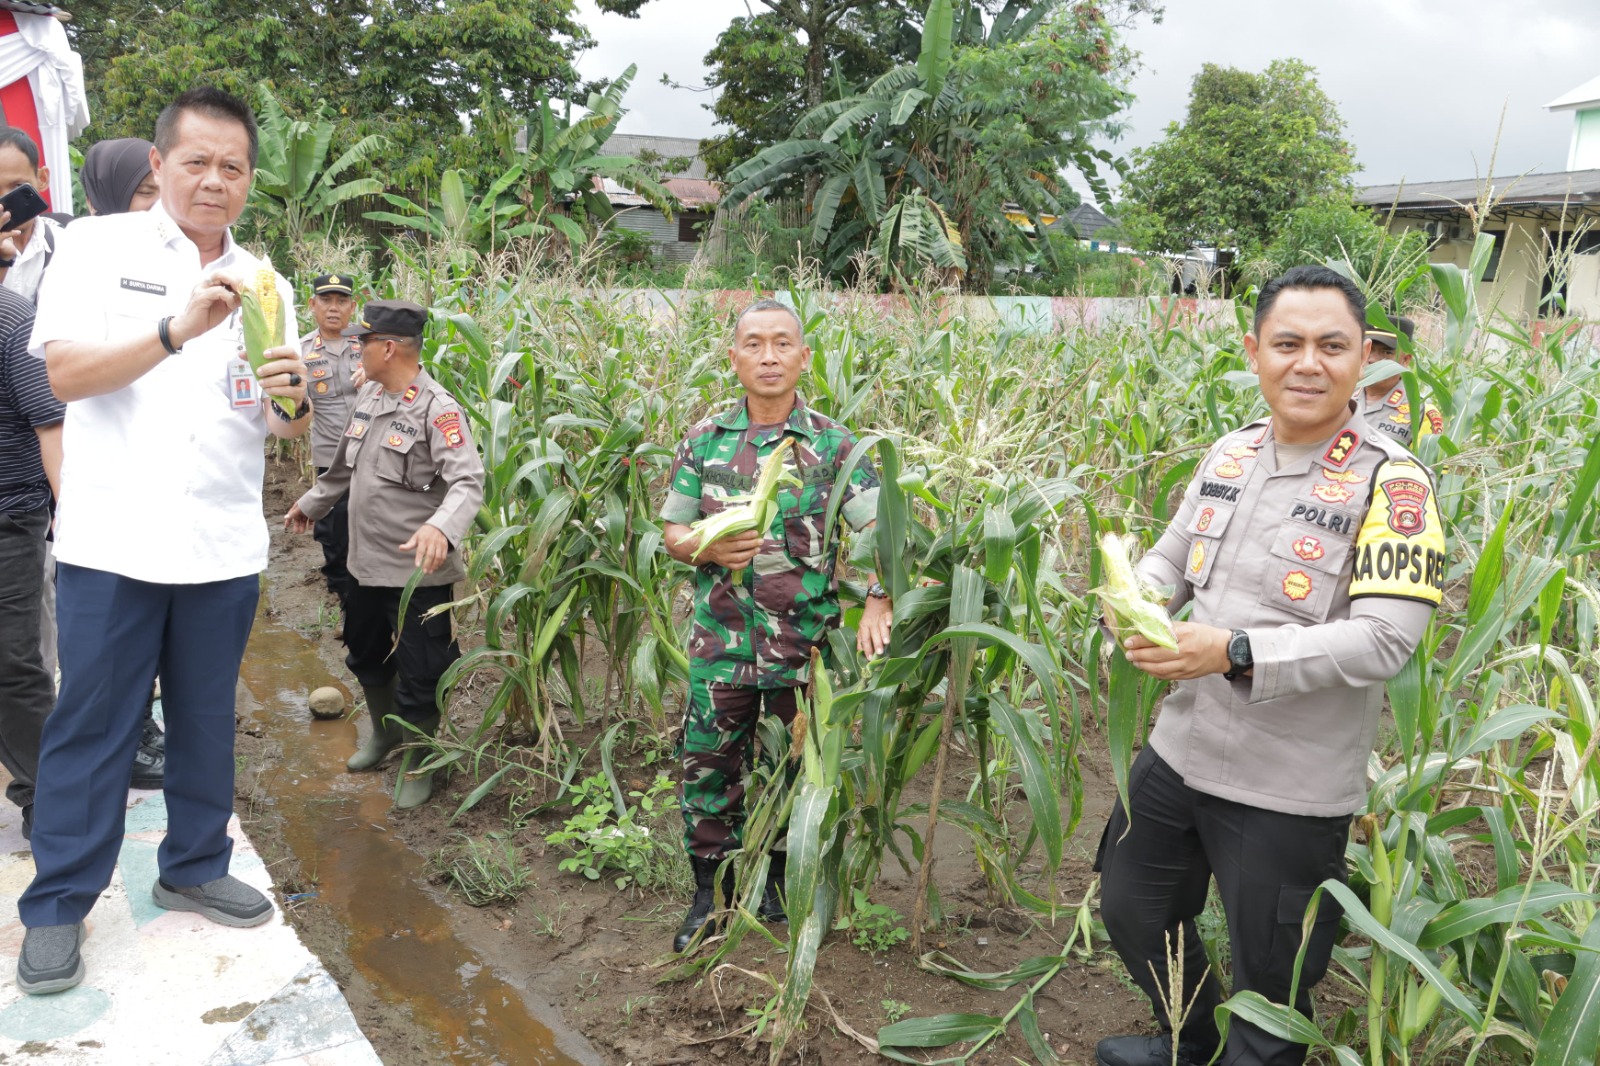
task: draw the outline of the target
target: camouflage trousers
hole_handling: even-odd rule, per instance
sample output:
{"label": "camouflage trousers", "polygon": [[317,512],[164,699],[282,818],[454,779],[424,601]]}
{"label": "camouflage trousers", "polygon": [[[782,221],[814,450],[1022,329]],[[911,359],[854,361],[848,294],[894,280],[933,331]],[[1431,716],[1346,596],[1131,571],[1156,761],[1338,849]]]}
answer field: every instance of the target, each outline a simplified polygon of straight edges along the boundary
{"label": "camouflage trousers", "polygon": [[679,750],[683,773],[678,799],[685,824],[684,844],[688,854],[713,860],[739,848],[744,821],[745,771],[753,762],[754,740],[763,708],[789,726],[795,718],[797,688],[762,688],[711,681],[691,675],[684,724]]}

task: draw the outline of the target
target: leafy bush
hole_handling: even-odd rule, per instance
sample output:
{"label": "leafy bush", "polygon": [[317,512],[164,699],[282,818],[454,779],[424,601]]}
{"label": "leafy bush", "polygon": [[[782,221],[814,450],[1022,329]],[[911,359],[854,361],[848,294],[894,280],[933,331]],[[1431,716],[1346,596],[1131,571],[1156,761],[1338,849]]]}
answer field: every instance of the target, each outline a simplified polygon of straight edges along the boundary
{"label": "leafy bush", "polygon": [[607,776],[597,773],[580,782],[570,803],[583,809],[566,821],[563,828],[546,836],[547,843],[567,847],[574,853],[559,864],[561,870],[580,872],[589,880],[599,880],[606,871],[616,871],[615,884],[618,889],[664,887],[679,879],[672,868],[683,861],[682,850],[674,836],[658,823],[677,808],[676,785],[665,775],[658,776],[646,791],[630,791],[628,795],[638,801],[635,806],[620,809]]}

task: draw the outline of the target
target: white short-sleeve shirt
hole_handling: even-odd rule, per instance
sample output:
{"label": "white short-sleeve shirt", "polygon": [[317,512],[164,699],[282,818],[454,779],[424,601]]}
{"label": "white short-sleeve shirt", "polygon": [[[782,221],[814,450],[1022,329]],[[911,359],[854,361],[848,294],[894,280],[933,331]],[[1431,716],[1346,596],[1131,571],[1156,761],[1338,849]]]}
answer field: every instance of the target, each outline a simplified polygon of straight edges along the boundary
{"label": "white short-sleeve shirt", "polygon": [[[244,343],[237,313],[123,389],[67,404],[55,554],[59,561],[162,585],[206,583],[259,573],[267,566],[269,538],[262,505],[266,418],[261,402],[238,407],[238,364]],[[59,233],[56,253],[41,287],[30,351],[43,359],[45,345],[54,341],[98,341],[154,336],[160,317],[181,314],[200,279],[222,270],[250,280],[265,263],[226,238],[224,255],[202,268],[199,251],[158,204],[150,211],[84,218]],[[286,312],[285,344],[297,336],[292,289],[280,275],[277,284]]]}

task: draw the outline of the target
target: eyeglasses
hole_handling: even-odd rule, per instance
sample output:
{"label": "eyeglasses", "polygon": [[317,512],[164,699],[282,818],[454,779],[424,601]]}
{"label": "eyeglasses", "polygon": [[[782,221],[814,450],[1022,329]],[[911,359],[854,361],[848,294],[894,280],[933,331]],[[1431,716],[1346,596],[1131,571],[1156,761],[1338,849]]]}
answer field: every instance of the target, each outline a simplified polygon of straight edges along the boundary
{"label": "eyeglasses", "polygon": [[375,340],[382,341],[399,340],[395,336],[372,333],[361,335],[358,341],[359,347],[364,347],[370,342]]}

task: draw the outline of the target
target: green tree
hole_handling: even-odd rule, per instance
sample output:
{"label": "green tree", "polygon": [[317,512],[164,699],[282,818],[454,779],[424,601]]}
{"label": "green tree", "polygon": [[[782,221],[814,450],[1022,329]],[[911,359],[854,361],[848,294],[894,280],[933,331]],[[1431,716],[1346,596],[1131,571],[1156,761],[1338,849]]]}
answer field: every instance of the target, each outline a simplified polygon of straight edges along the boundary
{"label": "green tree", "polygon": [[320,101],[307,119],[292,119],[266,84],[258,86],[258,121],[260,149],[255,179],[250,190],[250,203],[264,214],[268,228],[281,237],[300,236],[319,228],[325,237],[331,230],[341,205],[354,198],[381,193],[384,184],[374,177],[358,177],[340,182],[341,176],[354,168],[366,165],[385,148],[387,141],[377,134],[362,138],[330,163],[329,158],[335,125],[327,114],[327,105]]}
{"label": "green tree", "polygon": [[471,153],[480,151],[464,133],[461,116],[474,116],[484,98],[502,99],[519,112],[533,109],[541,95],[563,96],[578,86],[572,59],[592,41],[573,15],[573,0],[284,0],[267,10],[244,0],[178,0],[166,5],[140,0],[88,0],[73,5],[75,19],[68,29],[83,56],[96,121],[92,137],[150,136],[157,113],[174,95],[196,84],[210,83],[250,99],[258,82],[268,82],[289,111],[307,114],[326,99],[340,144],[378,133],[392,142],[391,171],[404,184],[437,174],[442,162],[482,164]]}
{"label": "green tree", "polygon": [[1113,117],[1128,99],[1115,73],[1127,65],[1112,28],[1093,10],[1045,1],[1025,11],[1014,3],[988,23],[977,6],[934,0],[929,8],[917,62],[892,69],[862,92],[812,109],[798,122],[792,138],[767,149],[729,175],[735,183],[723,202],[729,207],[802,174],[815,178],[818,189],[811,202],[812,240],[829,270],[844,274],[859,250],[870,246],[887,268],[904,271],[921,258],[964,274],[967,287],[986,291],[996,256],[1021,238],[1006,214],[1010,204],[1033,216],[1059,214],[1078,201],[1059,173],[1070,166],[1100,185],[1100,167],[1112,161],[1089,142],[1114,130]]}
{"label": "green tree", "polygon": [[1237,249],[1241,258],[1258,257],[1286,216],[1297,208],[1341,192],[1347,200],[1350,179],[1357,167],[1336,106],[1316,84],[1314,69],[1295,59],[1275,61],[1259,74],[1207,64],[1194,80],[1186,121],[1170,125],[1162,142],[1133,154],[1133,167],[1122,189],[1127,206],[1124,221],[1131,243],[1147,251],[1181,252],[1196,244]]}
{"label": "green tree", "polygon": [[[1395,305],[1397,290],[1428,263],[1429,243],[1427,235],[1416,229],[1393,235],[1364,207],[1355,204],[1346,196],[1336,194],[1309,202],[1291,211],[1276,229],[1274,238],[1260,258],[1244,265],[1246,272],[1264,280],[1304,263],[1343,263],[1350,275],[1361,282],[1370,300],[1381,303],[1391,314],[1401,309]],[[1409,287],[1415,299],[1421,299],[1425,286]]]}

